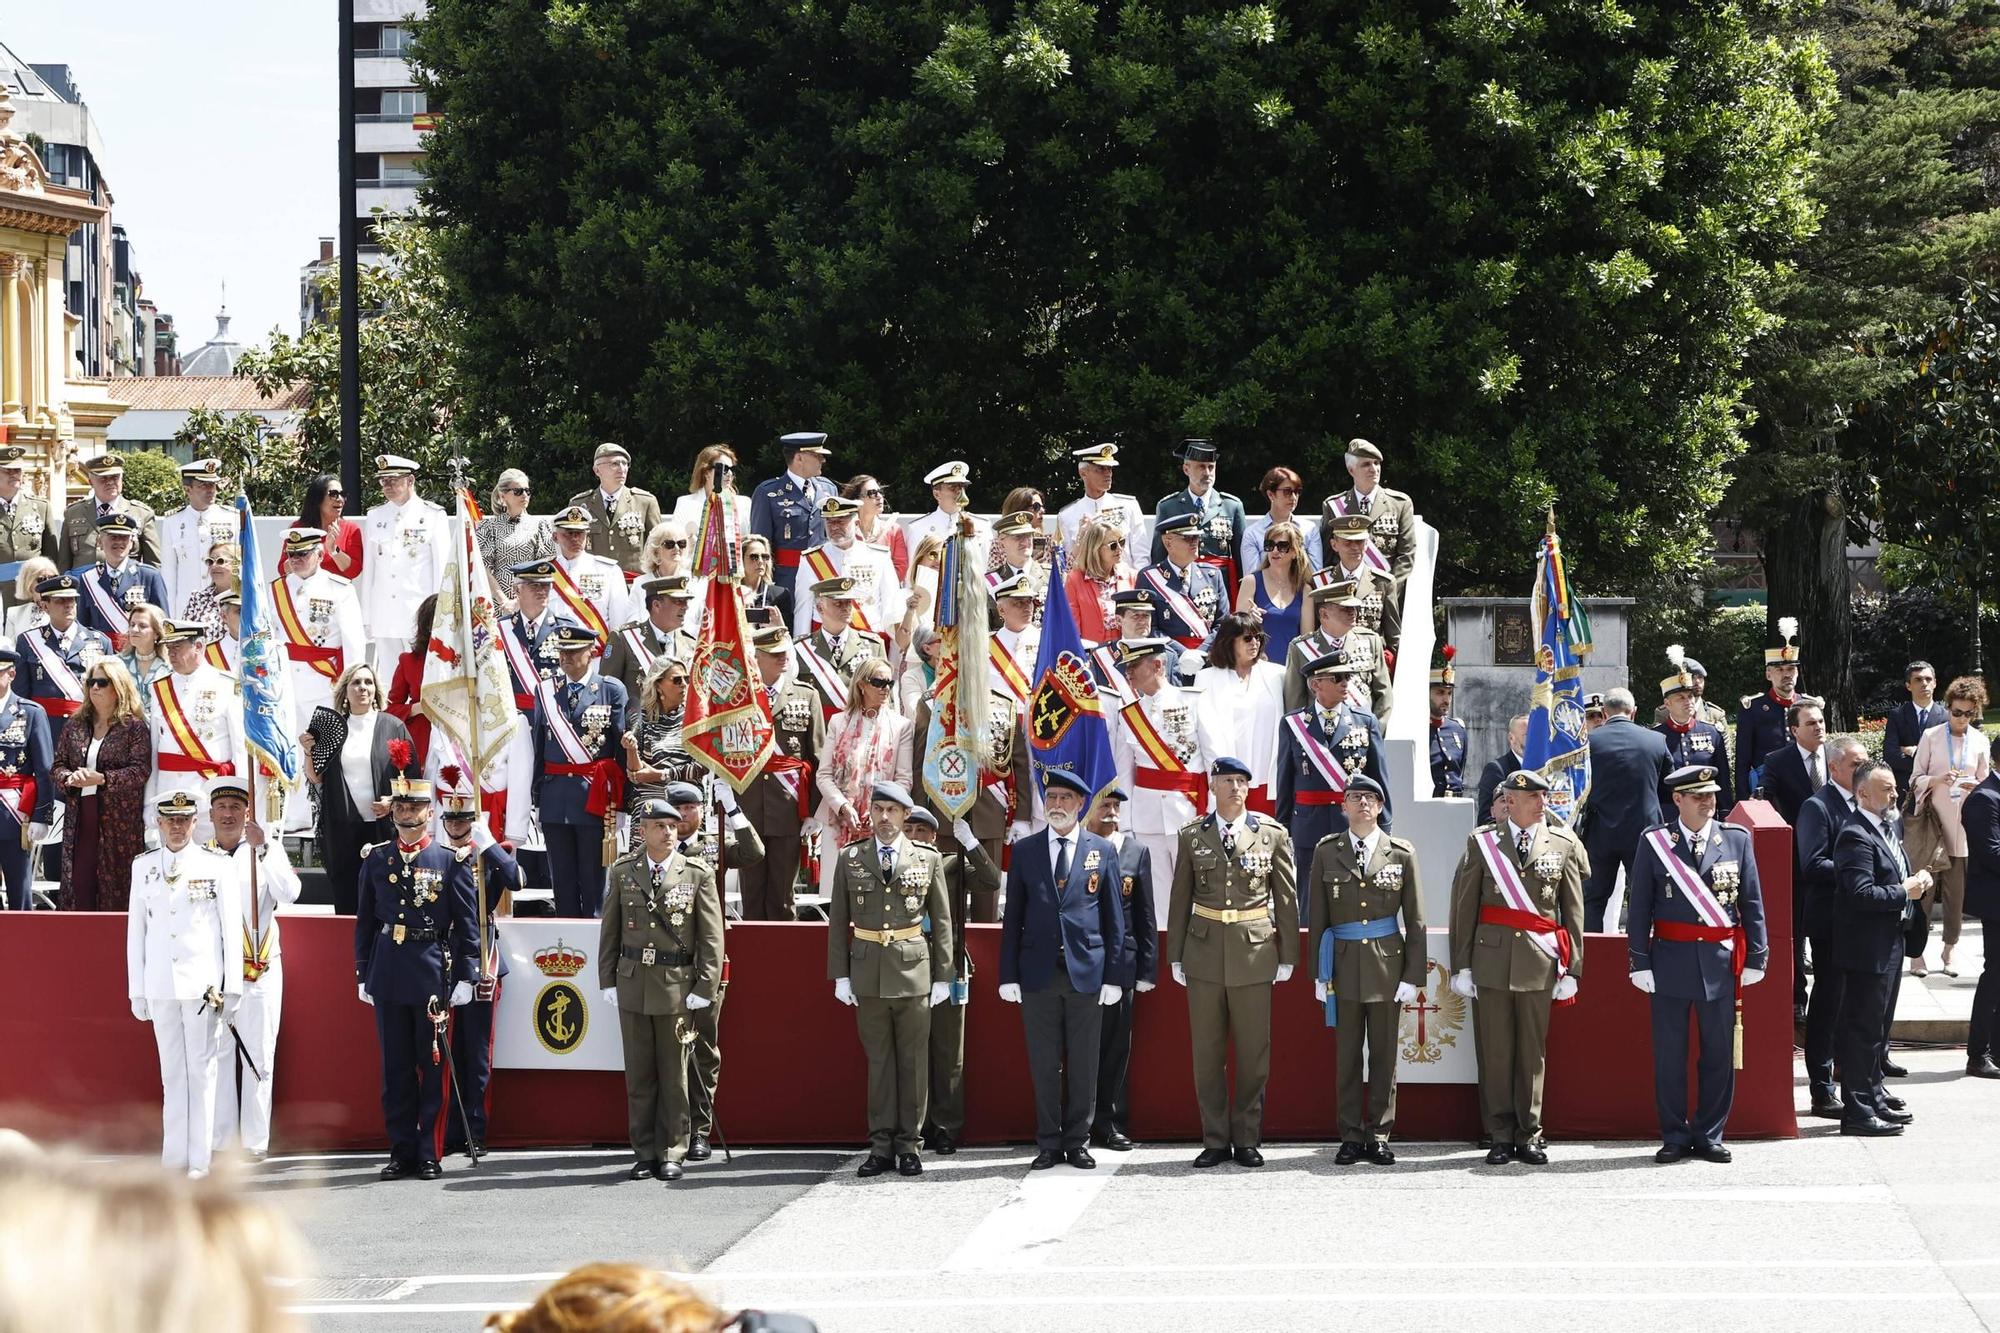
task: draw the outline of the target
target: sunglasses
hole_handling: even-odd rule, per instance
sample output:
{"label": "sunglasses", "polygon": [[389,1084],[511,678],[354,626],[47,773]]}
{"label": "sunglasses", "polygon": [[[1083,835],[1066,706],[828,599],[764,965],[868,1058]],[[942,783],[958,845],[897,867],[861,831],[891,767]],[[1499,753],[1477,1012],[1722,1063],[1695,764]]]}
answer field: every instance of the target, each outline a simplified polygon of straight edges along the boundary
{"label": "sunglasses", "polygon": [[330,489],[325,492],[326,499],[337,499],[344,498],[344,490],[340,489]]}
{"label": "sunglasses", "polygon": [[760,550],[754,551],[745,551],[742,557],[747,561],[767,561],[771,558],[768,552]]}
{"label": "sunglasses", "polygon": [[688,677],[683,674],[681,675],[671,675],[664,677],[667,683],[684,686],[688,683]]}
{"label": "sunglasses", "polygon": [[108,678],[98,677],[89,677],[86,681],[87,685],[92,688],[111,688],[111,683]]}
{"label": "sunglasses", "polygon": [[212,557],[206,559],[205,564],[211,567],[220,566],[227,566],[232,563],[228,558],[222,558]]}
{"label": "sunglasses", "polygon": [[531,488],[523,487],[504,487],[501,491],[505,494],[527,496],[531,494]]}
{"label": "sunglasses", "polygon": [[662,549],[685,549],[691,544],[687,539],[664,539],[659,544]]}
{"label": "sunglasses", "polygon": [[887,689],[891,687],[893,683],[889,678],[868,678],[864,683],[879,689]]}
{"label": "sunglasses", "polygon": [[1952,718],[1971,719],[1980,716],[1976,711],[1964,710],[1953,708],[1949,711]]}
{"label": "sunglasses", "polygon": [[1121,539],[1105,543],[1105,549],[1112,550],[1121,550],[1126,548],[1127,542]]}
{"label": "sunglasses", "polygon": [[1026,508],[1034,511],[1041,512],[1045,510],[1045,503],[1041,500],[1031,500],[1026,506]]}
{"label": "sunglasses", "polygon": [[1289,553],[1296,549],[1293,543],[1287,542],[1280,543],[1271,543],[1266,547],[1267,551],[1274,553]]}
{"label": "sunglasses", "polygon": [[884,498],[884,492],[880,487],[864,489],[860,494],[861,498],[868,499],[880,499]]}

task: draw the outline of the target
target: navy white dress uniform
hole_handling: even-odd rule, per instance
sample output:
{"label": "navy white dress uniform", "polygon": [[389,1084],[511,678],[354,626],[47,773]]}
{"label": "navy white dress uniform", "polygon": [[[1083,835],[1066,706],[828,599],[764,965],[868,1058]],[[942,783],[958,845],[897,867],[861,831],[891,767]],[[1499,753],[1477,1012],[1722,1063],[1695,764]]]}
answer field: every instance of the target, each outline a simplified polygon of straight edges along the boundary
{"label": "navy white dress uniform", "polygon": [[[1085,1148],[1094,1117],[1103,1008],[1120,1001],[1125,987],[1109,979],[1112,958],[1123,954],[1125,922],[1118,848],[1084,828],[1080,821],[1061,834],[1050,825],[1015,843],[1001,931],[998,971],[1002,997],[1020,1002],[1036,1109],[1037,1166],[1053,1165],[1053,1155],[1068,1154],[1073,1165],[1091,1166],[1090,1158],[1074,1156]],[[1072,790],[1087,803],[1093,795],[1089,783],[1063,769],[1049,769],[1044,777],[1048,787]]]}
{"label": "navy white dress uniform", "polygon": [[[1179,851],[1181,830],[1206,810],[1209,757],[1203,752],[1192,697],[1163,677],[1156,691],[1148,695],[1137,695],[1108,722],[1119,785],[1130,793],[1130,828],[1151,853],[1157,891],[1171,885]],[[1172,645],[1163,639],[1120,641],[1117,648],[1120,665],[1127,670],[1148,657],[1172,655]],[[1155,909],[1163,913],[1167,903],[1156,899]]]}
{"label": "navy white dress uniform", "polygon": [[[1151,991],[1157,983],[1159,945],[1151,854],[1135,834],[1122,830],[1111,840],[1118,849],[1118,894],[1124,925],[1121,948],[1108,958],[1105,982],[1119,986],[1123,993],[1116,1005],[1104,1006],[1092,1142],[1121,1151],[1130,1147],[1130,1065],[1137,991]],[[1130,802],[1126,790],[1113,786],[1104,798]]]}
{"label": "navy white dress uniform", "polygon": [[[888,547],[861,541],[848,526],[849,542],[843,546],[830,539],[807,550],[802,558],[809,582],[846,578],[853,582],[856,625],[885,633],[903,614],[905,595],[897,577]],[[794,597],[791,629],[795,637],[803,639],[820,625],[814,597]],[[836,495],[821,501],[822,518],[851,517],[859,511],[859,502]]]}
{"label": "navy white dress uniform", "polygon": [[[1464,773],[1468,739],[1467,729],[1463,721],[1450,713],[1448,700],[1445,714],[1432,713],[1430,720],[1430,765],[1433,782],[1433,797],[1466,795]],[[1431,669],[1429,682],[1431,687],[1455,688],[1455,670],[1448,661],[1443,667]]]}
{"label": "navy white dress uniform", "polygon": [[795,455],[803,450],[827,459],[831,454],[824,432],[794,432],[781,437],[778,444],[788,469],[778,477],[760,483],[751,495],[749,531],[768,539],[774,558],[773,581],[790,591],[797,587],[803,551],[826,541],[820,506],[824,500],[837,494],[837,488],[825,476],[806,477],[789,470]]}
{"label": "navy white dress uniform", "polygon": [[[410,647],[419,603],[443,586],[446,566],[451,562],[450,517],[440,506],[419,496],[414,489],[403,503],[384,502],[369,509],[362,522],[365,554],[358,591],[363,618],[374,644],[375,662],[384,675],[392,672],[401,654]],[[384,453],[376,458],[376,479],[405,476],[414,479],[419,469],[415,460]]]}
{"label": "navy white dress uniform", "polygon": [[[906,539],[913,552],[926,536],[948,537],[957,531],[959,519],[965,515],[973,519],[975,562],[983,569],[992,534],[991,524],[984,518],[974,515],[962,505],[956,511],[947,511],[941,505],[911,523],[906,530]],[[952,460],[931,469],[922,479],[927,486],[954,485],[964,488],[969,487],[972,472],[964,461]]]}
{"label": "navy white dress uniform", "polygon": [[[596,916],[603,896],[607,819],[615,819],[622,794],[622,739],[626,730],[627,695],[622,684],[592,672],[579,682],[562,675],[543,682],[532,726],[532,792],[548,851],[559,917]],[[565,623],[555,631],[557,651],[595,646],[595,637],[583,627]]]}
{"label": "navy white dress uniform", "polygon": [[[1670,773],[1689,767],[1713,767],[1719,788],[1715,818],[1725,818],[1733,808],[1735,799],[1725,732],[1703,718],[1698,703],[1685,724],[1675,723],[1670,715],[1653,727],[1666,741]],[[1661,681],[1663,698],[1669,700],[1683,694],[1693,699],[1696,688],[1695,678],[1679,645],[1671,645],[1667,653],[1676,671]]]}
{"label": "navy white dress uniform", "polygon": [[[171,602],[161,608],[169,615],[179,615],[189,594],[209,585],[206,562],[209,550],[220,542],[236,542],[239,537],[238,512],[232,507],[216,503],[212,500],[203,510],[187,505],[157,521],[160,548],[159,567]],[[221,485],[218,458],[197,459],[179,468],[183,485]]]}
{"label": "navy white dress uniform", "polygon": [[[243,995],[233,1022],[244,1049],[227,1036],[223,1037],[222,1074],[216,1105],[213,1145],[219,1150],[235,1134],[245,1151],[259,1157],[268,1152],[272,1117],[272,1096],[284,979],[277,912],[296,903],[303,887],[283,848],[281,837],[269,834],[260,852],[245,837],[230,849],[211,838],[205,846],[234,866],[241,890],[242,911],[240,929],[243,957]],[[209,802],[228,792],[249,801],[248,785],[243,777],[225,776],[208,784]],[[254,882],[249,862],[256,857]]]}
{"label": "navy white dress uniform", "polygon": [[[1086,482],[1086,493],[1063,507],[1058,514],[1058,527],[1061,541],[1072,553],[1083,526],[1095,518],[1117,523],[1130,542],[1135,542],[1144,525],[1145,516],[1135,496],[1108,491],[1096,496],[1089,495]],[[1118,448],[1115,443],[1103,442],[1072,450],[1080,470],[1091,466],[1116,469]]]}
{"label": "navy white dress uniform", "polygon": [[[1244,536],[1246,513],[1241,499],[1212,485],[1197,496],[1190,487],[1166,496],[1156,505],[1150,559],[1155,565],[1166,558],[1161,534],[1173,521],[1191,516],[1200,535],[1200,559],[1215,562],[1211,567],[1226,581],[1230,593],[1222,603],[1226,610],[1234,589],[1235,562]],[[1182,461],[1215,462],[1219,450],[1206,439],[1185,439],[1176,454]]]}
{"label": "navy white dress uniform", "polygon": [[[1321,707],[1316,700],[1286,716],[1279,729],[1275,813],[1292,833],[1295,863],[1310,865],[1313,850],[1322,838],[1349,827],[1344,809],[1345,783],[1355,775],[1366,774],[1385,794],[1381,822],[1386,829],[1392,822],[1392,809],[1388,806],[1385,750],[1377,719],[1344,696],[1332,711]],[[1337,654],[1326,654],[1309,665],[1310,675],[1348,680],[1354,667]]]}
{"label": "navy white dress uniform", "polygon": [[[31,908],[33,881],[31,850],[24,846],[23,829],[29,830],[29,840],[36,840],[52,821],[56,791],[52,770],[52,738],[48,717],[42,708],[14,687],[0,695],[0,878],[4,878],[6,909],[21,912]],[[20,659],[17,653],[0,646],[0,665],[13,665]]]}
{"label": "navy white dress uniform", "polygon": [[[238,869],[226,858],[191,841],[192,825],[185,825],[188,841],[177,849],[164,846],[142,853],[133,863],[126,946],[128,994],[134,1016],[153,1025],[163,1081],[163,1165],[205,1175],[211,1159],[222,1053],[234,1044],[227,1030],[245,992]],[[157,817],[194,817],[199,803],[187,792],[172,792],[154,805]]]}
{"label": "navy white dress uniform", "polygon": [[[141,562],[129,554],[114,568],[101,558],[94,564],[80,566],[69,571],[83,590],[78,613],[84,624],[120,642],[129,625],[129,612],[143,604],[151,604],[167,612],[170,599],[164,578],[156,567]],[[130,514],[114,513],[96,521],[100,541],[110,534],[122,534],[136,542],[140,526]]]}
{"label": "navy white dress uniform", "polygon": [[[216,777],[247,774],[247,753],[242,732],[242,702],[236,680],[198,658],[186,674],[171,670],[146,687],[154,764],[146,793],[149,800],[174,789],[200,793]],[[161,643],[199,642],[205,628],[197,622],[172,621]],[[205,827],[197,835],[207,836]]]}
{"label": "navy white dress uniform", "polygon": [[[1231,596],[1223,570],[1198,560],[1182,568],[1166,558],[1163,546],[1152,564],[1138,574],[1137,586],[1152,593],[1154,614],[1153,633],[1173,640],[1186,650],[1201,650],[1212,638],[1216,621],[1231,608]],[[1160,547],[1166,534],[1192,532],[1200,528],[1200,516],[1183,512],[1156,519],[1154,544]]]}
{"label": "navy white dress uniform", "polygon": [[[496,914],[504,896],[522,889],[521,871],[512,853],[493,839],[485,818],[476,818],[470,826],[467,846],[475,851],[478,864],[475,892],[482,878],[486,903],[484,946],[490,949],[495,962],[492,991],[483,997],[477,985],[480,960],[475,954],[475,992],[471,1001],[454,1009],[450,1029],[453,1058],[451,1068],[462,1082],[463,1115],[457,1098],[446,1092],[441,1120],[441,1151],[446,1155],[467,1150],[468,1141],[483,1153],[490,1113],[491,1077],[495,1013],[502,983],[509,970],[506,952],[500,945]],[[476,811],[477,804],[465,780],[440,793],[445,812]],[[475,938],[477,934],[477,901],[475,897]]]}
{"label": "navy white dress uniform", "polygon": [[[1733,1098],[1740,1027],[1740,986],[1760,982],[1768,963],[1768,942],[1756,862],[1750,832],[1709,818],[1690,828],[1684,809],[1679,817],[1646,830],[1628,885],[1628,965],[1635,985],[1650,995],[1656,1095],[1663,1142],[1659,1160],[1669,1162],[1689,1154],[1727,1162],[1722,1136]],[[1718,767],[1686,765],[1668,776],[1667,786],[1676,796],[1721,792]],[[1698,1032],[1697,1093],[1690,1117],[1687,1077],[1690,1019]]]}
{"label": "navy white dress uniform", "polygon": [[[51,719],[65,719],[83,705],[84,681],[89,666],[98,658],[114,651],[109,637],[74,620],[61,631],[48,621],[22,632],[15,641],[18,664],[17,692],[35,701]],[[81,582],[74,575],[60,574],[38,581],[35,592],[45,602],[54,599],[70,601],[73,614],[81,594]]]}
{"label": "navy white dress uniform", "polygon": [[[381,1172],[386,1180],[413,1174],[428,1179],[437,1177],[437,1120],[443,1092],[443,1061],[431,1059],[435,1035],[430,1006],[470,1002],[478,963],[473,882],[469,860],[425,834],[413,845],[404,845],[400,835],[368,850],[361,864],[355,931],[356,975],[361,999],[373,1005],[382,1057],[383,1111],[392,1160]],[[430,784],[422,779],[396,779],[392,783],[392,817],[397,803],[431,804]]]}
{"label": "navy white dress uniform", "polygon": [[[609,635],[611,628],[641,617],[630,610],[631,600],[624,571],[616,561],[595,554],[586,548],[573,557],[562,554],[558,537],[559,552],[551,558],[566,577],[556,580],[554,605],[566,615],[587,624],[593,610]],[[590,511],[580,505],[572,505],[558,512],[550,522],[557,533],[591,531]]]}
{"label": "navy white dress uniform", "polygon": [[[368,647],[362,604],[352,583],[320,566],[301,576],[292,565],[290,556],[324,549],[324,532],[315,528],[286,529],[283,541],[285,561],[281,575],[272,583],[272,600],[279,636],[286,648],[298,730],[305,731],[316,708],[333,706],[332,683],[349,664],[363,660]],[[393,670],[393,659],[380,670],[385,675]]]}

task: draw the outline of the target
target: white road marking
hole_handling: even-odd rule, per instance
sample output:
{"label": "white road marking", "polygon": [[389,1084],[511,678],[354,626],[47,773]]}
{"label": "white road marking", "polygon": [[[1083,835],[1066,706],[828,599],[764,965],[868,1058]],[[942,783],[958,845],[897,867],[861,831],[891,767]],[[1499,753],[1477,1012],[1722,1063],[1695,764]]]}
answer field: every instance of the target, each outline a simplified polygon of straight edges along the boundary
{"label": "white road marking", "polygon": [[1029,1172],[1013,1194],[975,1227],[943,1265],[945,1271],[982,1270],[1011,1270],[1040,1267],[1042,1260],[1117,1174],[1120,1161],[1114,1158],[1091,1171],[1080,1171],[1066,1165],[1042,1172]]}

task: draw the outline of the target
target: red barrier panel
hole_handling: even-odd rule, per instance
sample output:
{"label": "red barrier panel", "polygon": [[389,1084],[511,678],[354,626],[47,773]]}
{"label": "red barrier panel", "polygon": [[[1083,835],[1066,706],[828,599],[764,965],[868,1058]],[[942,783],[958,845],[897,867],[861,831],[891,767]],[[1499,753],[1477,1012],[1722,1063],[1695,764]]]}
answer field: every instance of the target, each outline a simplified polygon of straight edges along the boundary
{"label": "red barrier panel", "polygon": [[[138,1149],[158,1140],[158,1064],[148,1026],[132,1019],[123,992],[125,919],[122,915],[35,913],[0,917],[0,1121],[35,1136],[79,1137]],[[734,1144],[861,1143],[866,1137],[863,1061],[852,1011],[834,1001],[825,973],[825,926],[747,922],[729,928],[731,982],[722,1017],[721,1129]],[[292,1151],[380,1147],[379,1060],[372,1015],[354,994],[351,919],[306,916],[284,920],[285,1005],[276,1071],[274,1147]],[[1587,940],[1580,1002],[1553,1014],[1544,1120],[1555,1138],[1656,1138],[1647,998],[1627,983],[1624,936],[1598,935]],[[1790,831],[1763,802],[1745,802],[1731,818],[1752,830],[1770,923],[1772,964],[1766,981],[1746,993],[1746,1051],[1729,1130],[1738,1138],[1796,1136],[1790,1001]],[[966,1040],[967,1138],[974,1142],[1026,1141],[1033,1133],[1032,1093],[1019,1012],[996,994],[998,927],[980,925],[969,932],[976,972]],[[494,1072],[491,1138],[496,1146],[624,1142],[626,1122],[621,1074],[501,1069]],[[1335,1138],[1335,1036],[1312,997],[1310,969],[1304,967],[1274,998],[1273,1070],[1267,1098],[1266,1133],[1273,1140]],[[1165,979],[1157,990],[1138,997],[1133,1068],[1133,1136],[1154,1141],[1198,1139],[1184,992]],[[1407,1139],[1472,1139],[1479,1131],[1473,1086],[1404,1083],[1399,1092],[1397,1137]]]}

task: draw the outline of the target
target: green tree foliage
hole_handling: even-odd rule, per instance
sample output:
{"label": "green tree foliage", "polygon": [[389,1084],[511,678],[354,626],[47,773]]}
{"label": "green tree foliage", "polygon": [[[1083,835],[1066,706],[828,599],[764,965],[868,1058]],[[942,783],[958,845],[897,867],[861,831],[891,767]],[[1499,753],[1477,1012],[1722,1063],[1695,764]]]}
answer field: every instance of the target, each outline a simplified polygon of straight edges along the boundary
{"label": "green tree foliage", "polygon": [[227,413],[205,407],[193,409],[174,438],[176,444],[188,447],[193,458],[218,458],[223,481],[219,494],[226,498],[242,492],[250,497],[255,514],[264,515],[297,512],[301,485],[299,441],[292,434],[271,430],[269,421],[250,411]]}
{"label": "green tree foliage", "polygon": [[1445,587],[1519,589],[1548,503],[1560,500],[1565,543],[1584,588],[1627,591],[1694,566],[1739,437],[1742,356],[1771,322],[1761,304],[1776,260],[1813,227],[1807,148],[1833,92],[1816,45],[1766,33],[1796,7],[1779,1],[1435,5],[1403,1],[1197,8],[1142,1],[785,5],[765,0],[433,0],[416,52],[443,125],[430,139],[428,200],[444,230],[439,256],[464,319],[463,410],[490,431],[511,420],[544,471],[583,471],[594,439],[622,438],[658,476],[676,474],[699,445],[729,438],[768,476],[777,432],[816,422],[844,446],[836,468],[880,471],[914,505],[920,471],[947,456],[971,459],[994,493],[1017,480],[1070,494],[1069,446],[1113,436],[1127,447],[1123,486],[1150,498],[1174,485],[1173,442],[1204,433],[1225,446],[1224,485],[1247,492],[1268,463],[1291,462],[1321,491],[1341,486],[1341,443],[1359,433],[1390,450],[1391,476],[1445,532]]}
{"label": "green tree foliage", "polygon": [[174,458],[159,450],[135,450],[118,454],[124,468],[123,495],[151,506],[157,514],[164,515],[184,506],[184,491],[180,480],[179,465]]}

